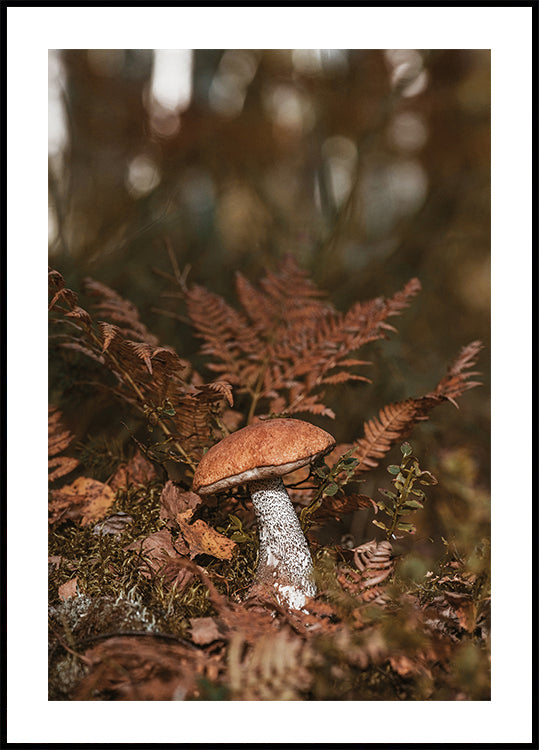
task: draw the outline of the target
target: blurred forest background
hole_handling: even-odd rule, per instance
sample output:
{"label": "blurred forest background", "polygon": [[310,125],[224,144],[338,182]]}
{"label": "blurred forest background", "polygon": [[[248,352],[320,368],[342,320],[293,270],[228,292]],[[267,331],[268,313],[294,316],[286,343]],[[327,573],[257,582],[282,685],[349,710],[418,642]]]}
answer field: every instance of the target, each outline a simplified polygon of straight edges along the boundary
{"label": "blurred forest background", "polygon": [[[238,269],[254,283],[288,253],[294,256],[341,311],[356,301],[395,293],[412,277],[419,278],[423,289],[407,311],[392,321],[398,331],[361,352],[375,364],[368,372],[373,385],[350,383],[334,388],[336,419],[312,419],[342,442],[358,439],[362,424],[388,402],[425,394],[434,387],[462,346],[479,338],[485,345],[478,365],[484,385],[462,396],[459,411],[449,404],[436,410],[429,421],[417,427],[410,439],[423,466],[438,477],[420,520],[418,538],[449,538],[468,551],[489,531],[490,422],[489,377],[490,305],[490,52],[485,50],[62,50],[49,52],[50,263],[76,292],[87,275],[108,285],[136,305],[147,328],[203,370],[198,343],[183,316],[170,276],[172,252],[181,270],[190,265],[189,279],[235,303],[234,274]],[[61,404],[67,424],[79,440],[102,435],[129,443],[120,411],[103,410],[102,396],[78,389],[65,392],[53,358],[50,371],[51,399]],[[358,544],[376,533],[362,513],[343,521],[332,531],[338,538],[350,533]],[[364,492],[372,496],[389,481],[383,467],[365,483]]]}

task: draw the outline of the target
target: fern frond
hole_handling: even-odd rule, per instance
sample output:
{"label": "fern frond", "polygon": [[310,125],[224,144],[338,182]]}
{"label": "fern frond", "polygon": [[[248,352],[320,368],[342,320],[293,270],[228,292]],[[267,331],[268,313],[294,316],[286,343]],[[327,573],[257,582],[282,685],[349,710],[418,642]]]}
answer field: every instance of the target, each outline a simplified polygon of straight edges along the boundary
{"label": "fern frond", "polygon": [[393,570],[392,552],[393,552],[391,543],[387,541],[382,541],[378,542],[374,540],[353,549],[354,555],[354,562],[359,571],[361,571],[363,580],[363,588],[369,588],[373,586],[378,585],[388,578]]}
{"label": "fern frond", "polygon": [[244,370],[251,357],[260,358],[261,345],[256,334],[244,317],[225,302],[223,298],[197,285],[186,293],[188,314],[198,334],[203,340],[202,352],[213,359],[208,368],[221,374],[222,378],[235,385],[251,385],[248,372]]}
{"label": "fern frond", "polygon": [[130,338],[157,346],[158,340],[141,321],[136,306],[130,301],[124,298],[104,284],[87,277],[83,282],[83,289],[90,296],[96,300],[93,305],[96,314],[103,317],[117,325],[124,338]]}
{"label": "fern frond", "polygon": [[49,471],[48,478],[50,482],[68,474],[78,466],[79,462],[77,458],[62,455],[64,451],[68,448],[74,439],[74,436],[64,425],[61,411],[55,405],[49,405],[48,412],[48,453],[49,457],[48,464]]}
{"label": "fern frond", "polygon": [[168,440],[175,441],[176,452],[193,467],[202,449],[214,442],[213,430],[225,404],[232,404],[231,385],[222,379],[213,384],[205,384],[178,355],[172,348],[160,345],[157,339],[140,320],[135,306],[105,286],[90,279],[86,280],[86,289],[98,300],[95,306],[100,313],[107,313],[111,319],[94,322],[90,314],[78,306],[78,296],[66,288],[60,273],[51,271],[49,278],[52,292],[51,310],[53,323],[62,323],[67,332],[54,337],[60,346],[82,353],[103,365],[116,377],[116,385],[97,384],[146,417],[153,426],[159,425]]}
{"label": "fern frond", "polygon": [[396,442],[407,437],[415,423],[427,418],[421,404],[422,399],[408,399],[401,402],[390,404],[382,408],[377,416],[364,423],[364,432],[365,436],[356,442],[356,449],[353,455],[358,461],[356,473],[369,470],[377,466],[379,462]]}
{"label": "fern frond", "polygon": [[385,319],[401,312],[421,287],[414,278],[399,292],[387,300],[380,298],[355,305],[345,314],[337,311],[293,258],[286,257],[275,272],[268,273],[256,287],[240,274],[236,274],[236,293],[243,311],[238,312],[220,297],[197,285],[186,293],[188,313],[203,343],[201,351],[209,358],[208,368],[238,388],[240,392],[249,394],[252,400],[249,418],[274,413],[285,415],[304,413],[335,415],[324,402],[323,386],[352,382],[371,382],[368,378],[351,369],[370,363],[351,355],[365,344],[386,335],[389,326]]}
{"label": "fern frond", "polygon": [[395,443],[408,437],[414,425],[419,422],[428,419],[429,412],[436,406],[448,400],[457,406],[455,399],[467,390],[481,384],[478,380],[468,380],[478,373],[465,371],[475,365],[477,356],[482,347],[481,342],[475,341],[462,349],[458,356],[449,367],[447,373],[432,392],[421,398],[410,398],[384,407],[378,415],[364,424],[364,437],[357,441],[354,457],[358,459],[356,473],[360,473],[375,467]]}
{"label": "fern frond", "polygon": [[428,396],[450,400],[458,409],[458,405],[455,400],[459,396],[465,391],[482,384],[480,381],[468,380],[470,378],[480,374],[479,372],[465,372],[477,364],[477,357],[479,353],[483,348],[483,343],[479,341],[475,341],[462,348],[458,356],[448,368],[447,374],[442,379],[434,391]]}

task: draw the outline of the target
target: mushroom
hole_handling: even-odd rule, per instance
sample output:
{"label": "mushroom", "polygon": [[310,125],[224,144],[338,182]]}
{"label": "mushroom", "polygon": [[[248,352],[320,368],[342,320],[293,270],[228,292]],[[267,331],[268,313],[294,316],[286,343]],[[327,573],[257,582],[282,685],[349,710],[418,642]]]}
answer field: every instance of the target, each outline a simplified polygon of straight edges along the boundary
{"label": "mushroom", "polygon": [[254,583],[273,590],[279,603],[292,609],[303,609],[307,597],[316,596],[312,558],[298,518],[281,477],[310,463],[315,459],[328,453],[335,446],[335,440],[329,433],[304,421],[287,418],[279,418],[256,422],[229,435],[209,449],[200,461],[193,478],[193,491],[201,495],[213,494],[243,484],[249,488],[257,520],[259,541],[259,557]]}

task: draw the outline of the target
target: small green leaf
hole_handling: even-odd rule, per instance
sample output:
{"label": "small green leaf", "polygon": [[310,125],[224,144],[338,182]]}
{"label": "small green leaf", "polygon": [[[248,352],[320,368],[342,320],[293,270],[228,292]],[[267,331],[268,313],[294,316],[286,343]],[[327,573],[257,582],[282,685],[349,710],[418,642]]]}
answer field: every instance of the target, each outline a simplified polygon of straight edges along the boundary
{"label": "small green leaf", "polygon": [[416,528],[413,523],[399,522],[397,525],[397,529],[400,530],[413,534],[416,530]]}
{"label": "small green leaf", "polygon": [[342,459],[341,462],[343,466],[355,466],[359,461],[357,458],[349,457]]}
{"label": "small green leaf", "polygon": [[383,501],[378,500],[376,503],[377,506],[380,510],[385,511],[387,507]]}
{"label": "small green leaf", "polygon": [[383,523],[373,519],[372,522],[374,525],[386,531],[388,531],[389,530],[387,526]]}
{"label": "small green leaf", "polygon": [[417,501],[413,500],[407,500],[402,507],[406,510],[410,509],[413,510],[419,509],[424,507],[423,504]]}
{"label": "small green leaf", "polygon": [[242,527],[242,523],[240,519],[236,516],[233,514],[229,514],[230,523],[236,528],[241,529]]}
{"label": "small green leaf", "polygon": [[330,483],[324,490],[324,494],[328,496],[332,496],[336,494],[339,489],[338,485],[334,483]]}
{"label": "small green leaf", "polygon": [[387,490],[383,488],[378,488],[378,491],[384,496],[393,500],[397,497],[395,493],[389,490]]}
{"label": "small green leaf", "polygon": [[408,443],[406,442],[401,445],[401,451],[404,457],[411,455],[412,451],[412,446]]}
{"label": "small green leaf", "polygon": [[421,484],[430,485],[434,485],[438,483],[438,480],[428,471],[422,471],[420,474],[420,482]]}
{"label": "small green leaf", "polygon": [[232,534],[230,538],[234,541],[239,542],[247,541],[251,538],[244,533],[240,531],[237,531]]}
{"label": "small green leaf", "polygon": [[387,470],[390,474],[397,475],[400,473],[400,467],[396,465],[389,465],[387,468]]}

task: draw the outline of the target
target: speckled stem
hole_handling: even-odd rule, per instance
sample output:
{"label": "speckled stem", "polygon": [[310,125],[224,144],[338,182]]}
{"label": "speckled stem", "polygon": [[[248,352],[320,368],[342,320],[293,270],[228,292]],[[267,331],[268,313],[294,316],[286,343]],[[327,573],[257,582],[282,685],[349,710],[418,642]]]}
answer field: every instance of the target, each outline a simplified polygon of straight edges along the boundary
{"label": "speckled stem", "polygon": [[259,544],[259,560],[254,582],[273,587],[279,603],[292,609],[302,609],[307,596],[312,597],[316,595],[316,587],[314,582],[312,558],[297,516],[281,477],[252,481],[249,486],[258,524]]}

